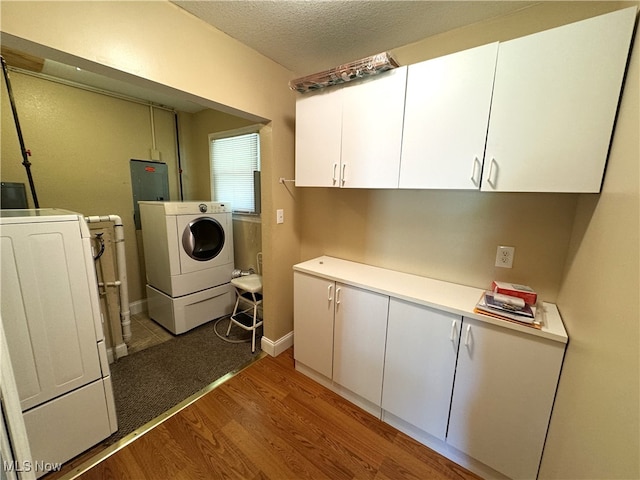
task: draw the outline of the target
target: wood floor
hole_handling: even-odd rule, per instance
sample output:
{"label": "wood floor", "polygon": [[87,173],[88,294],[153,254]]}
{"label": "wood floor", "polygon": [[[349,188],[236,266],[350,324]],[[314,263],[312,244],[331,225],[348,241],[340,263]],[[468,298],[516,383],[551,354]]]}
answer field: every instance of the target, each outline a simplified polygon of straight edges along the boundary
{"label": "wood floor", "polygon": [[478,477],[411,439],[294,370],[292,354],[290,350],[277,357],[265,357],[83,474],[81,479],[201,479],[224,478],[253,479],[444,479],[474,479]]}

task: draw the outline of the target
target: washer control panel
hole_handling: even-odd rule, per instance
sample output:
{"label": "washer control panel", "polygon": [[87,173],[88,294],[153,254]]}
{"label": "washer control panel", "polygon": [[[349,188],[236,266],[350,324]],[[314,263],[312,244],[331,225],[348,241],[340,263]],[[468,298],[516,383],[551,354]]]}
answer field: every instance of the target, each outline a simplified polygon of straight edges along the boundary
{"label": "washer control panel", "polygon": [[152,203],[157,205],[164,209],[166,215],[191,215],[219,213],[230,213],[232,212],[230,203],[222,202],[198,202],[189,201],[185,202],[140,202],[143,203]]}
{"label": "washer control panel", "polygon": [[[211,213],[224,213],[231,212],[231,207],[229,203],[217,202],[212,202],[214,203],[206,204],[207,207],[208,207],[208,211]],[[201,204],[201,205],[205,205],[205,204]]]}

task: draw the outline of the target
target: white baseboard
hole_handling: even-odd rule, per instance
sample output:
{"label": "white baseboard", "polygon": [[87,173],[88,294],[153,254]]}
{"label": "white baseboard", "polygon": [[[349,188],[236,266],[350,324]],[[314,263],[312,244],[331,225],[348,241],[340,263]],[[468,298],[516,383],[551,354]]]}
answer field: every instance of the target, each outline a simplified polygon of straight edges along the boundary
{"label": "white baseboard", "polygon": [[121,343],[117,345],[116,345],[115,349],[116,357],[119,358],[123,357],[128,355],[128,349],[126,344],[125,343]]}
{"label": "white baseboard", "polygon": [[114,348],[107,349],[107,356],[109,364],[113,363],[116,358],[120,358],[128,355],[128,349],[126,343],[122,343],[115,346],[115,357],[114,356]]}
{"label": "white baseboard", "polygon": [[293,330],[284,336],[274,341],[271,340],[263,336],[261,340],[261,349],[266,353],[274,357],[277,356],[289,348],[293,346]]}
{"label": "white baseboard", "polygon": [[130,312],[132,315],[144,312],[148,311],[147,310],[147,299],[143,299],[133,302],[132,301],[129,305]]}

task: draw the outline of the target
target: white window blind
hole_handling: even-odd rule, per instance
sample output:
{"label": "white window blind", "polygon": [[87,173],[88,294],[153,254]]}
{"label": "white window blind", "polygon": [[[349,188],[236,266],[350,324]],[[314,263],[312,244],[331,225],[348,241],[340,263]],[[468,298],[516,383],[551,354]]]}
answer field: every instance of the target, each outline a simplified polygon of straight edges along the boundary
{"label": "white window blind", "polygon": [[234,211],[256,213],[256,201],[254,189],[254,171],[260,171],[259,133],[250,133],[221,138],[210,139],[210,146],[212,181],[212,201],[219,201],[230,202]]}

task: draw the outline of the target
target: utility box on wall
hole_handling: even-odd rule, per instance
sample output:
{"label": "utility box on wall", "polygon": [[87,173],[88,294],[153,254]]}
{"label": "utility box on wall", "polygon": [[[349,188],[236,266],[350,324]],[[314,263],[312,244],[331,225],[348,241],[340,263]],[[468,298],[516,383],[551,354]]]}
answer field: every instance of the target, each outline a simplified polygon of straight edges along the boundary
{"label": "utility box on wall", "polygon": [[160,162],[139,160],[131,159],[130,164],[131,177],[134,211],[134,219],[136,231],[141,229],[140,217],[138,201],[170,201],[168,177],[168,168],[166,163]]}

